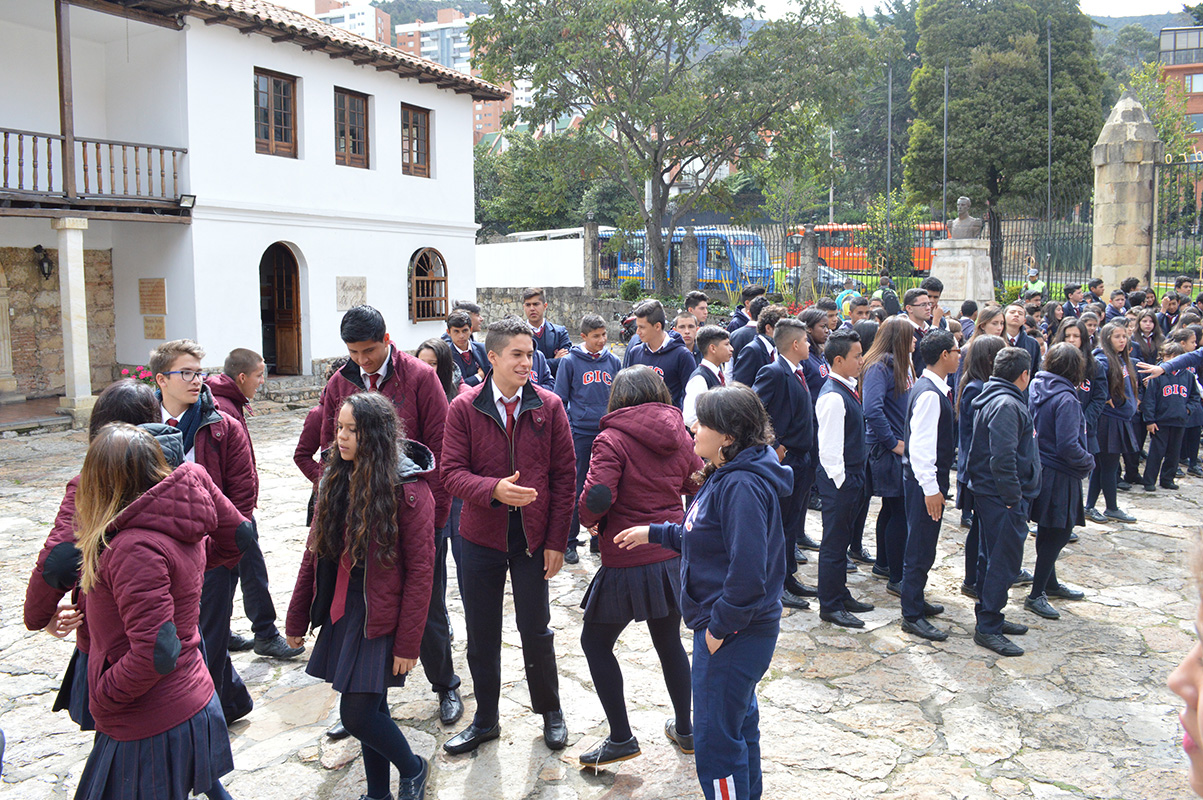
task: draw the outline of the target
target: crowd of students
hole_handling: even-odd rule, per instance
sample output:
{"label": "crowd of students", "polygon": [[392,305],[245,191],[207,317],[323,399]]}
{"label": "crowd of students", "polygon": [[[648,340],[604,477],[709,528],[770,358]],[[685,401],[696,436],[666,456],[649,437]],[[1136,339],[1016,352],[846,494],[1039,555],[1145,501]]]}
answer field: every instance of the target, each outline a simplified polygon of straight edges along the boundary
{"label": "crowd of students", "polygon": [[[542,289],[524,292],[522,314],[490,323],[480,343],[480,307],[462,302],[446,319],[447,332],[407,354],[392,344],[380,312],[357,305],[340,322],[348,357],[330,365],[321,399],[305,420],[293,459],[312,486],[308,536],[282,635],[276,630],[254,515],[259,486],[244,413],[264,377],[263,359],[249,350],[232,351],[221,375],[206,376],[201,346],[183,339],[159,346],[149,361],[157,389],[128,379],[109,386],[96,401],[82,473],[72,480],[28,584],[25,625],[77,640],[56,706],[97,736],[76,797],[229,797],[219,780],[233,768],[226,727],[254,706],[228,655],[249,645],[229,629],[239,578],[257,654],[296,658],[316,630],[306,669],[338,691],[341,723],[329,732],[361,741],[369,800],[392,798],[392,767],[402,799],[424,798],[430,769],[390,716],[386,695],[421,662],[446,726],[464,715],[446,605],[447,553],[452,553],[463,609],[475,714],[442,748],[458,756],[500,736],[504,589],[509,577],[532,712],[541,715],[546,747],[563,750],[570,732],[560,698],[548,583],[565,564],[579,564],[583,535],[601,560],[581,603],[580,641],[610,732],[578,760],[593,769],[637,757],[641,747],[627,715],[616,642],[632,621],[647,624],[673,709],[663,733],[682,753],[693,755],[706,798],[761,796],[756,685],[770,666],[784,608],[805,609],[817,597],[822,621],[857,629],[874,604],[851,596],[846,577],[862,564],[899,600],[902,631],[935,642],[950,635],[930,621],[945,611],[926,597],[947,503],[954,495],[966,532],[964,594],[975,600],[975,643],[1002,656],[1024,654],[1012,639],[1028,629],[1004,614],[1012,585],[1031,584],[1024,608],[1047,619],[1060,617],[1048,598],[1083,599],[1056,576],[1057,556],[1085,521],[1134,520],[1116,506],[1118,489],[1176,489],[1180,463],[1199,475],[1201,315],[1189,307],[1190,279],[1180,278],[1157,312],[1144,308],[1153,292],[1134,289],[1095,309],[1077,285],[1065,286],[1065,301],[1045,313],[1039,296],[1005,306],[963,303],[957,320],[939,306],[942,284],[931,277],[899,298],[887,278],[865,299],[851,286],[795,315],[749,286],[727,328],[708,323],[708,297],[692,291],[673,321],[656,299],[635,306],[637,334],[621,360],[609,351],[604,319],[587,313],[577,327],[580,343],[548,319]],[[862,540],[872,496],[880,498],[872,555]],[[1035,523],[1035,569],[1020,570],[1030,523]],[[807,507],[821,510],[821,537],[806,533]],[[816,551],[817,580],[808,586],[799,570]],[[681,642],[681,621],[693,632],[692,664]]]}

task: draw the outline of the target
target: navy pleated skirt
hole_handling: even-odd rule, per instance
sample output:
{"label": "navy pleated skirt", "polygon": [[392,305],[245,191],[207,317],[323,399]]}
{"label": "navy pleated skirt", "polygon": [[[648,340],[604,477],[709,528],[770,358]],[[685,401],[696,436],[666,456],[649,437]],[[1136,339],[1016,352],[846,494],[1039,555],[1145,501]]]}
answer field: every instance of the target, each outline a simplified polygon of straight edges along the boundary
{"label": "navy pleated skirt", "polygon": [[1040,493],[1031,506],[1029,514],[1031,520],[1038,525],[1061,529],[1085,525],[1082,480],[1061,471],[1046,467],[1042,470]]}
{"label": "navy pleated skirt", "polygon": [[340,693],[384,693],[388,687],[404,686],[406,675],[394,675],[392,671],[394,636],[365,638],[366,612],[361,568],[352,571],[344,614],[337,622],[331,622],[328,615],[325,624],[321,626],[306,668],[307,673],[328,682]]}
{"label": "navy pleated skirt", "polygon": [[627,567],[599,567],[582,599],[583,618],[586,623],[617,624],[663,618],[679,612],[681,560],[678,556],[670,559],[651,564]]}
{"label": "navy pleated skirt", "polygon": [[199,795],[209,791],[220,778],[234,770],[228,732],[220,702],[215,693],[208,705],[190,719],[164,732],[146,739],[126,742],[117,741],[100,732],[96,733],[93,748],[84,768],[74,800],[187,800],[191,794]]}
{"label": "navy pleated skirt", "polygon": [[1133,420],[1123,420],[1104,414],[1099,417],[1097,429],[1098,452],[1108,454],[1123,454],[1138,453],[1141,449],[1138,440]]}
{"label": "navy pleated skirt", "polygon": [[873,444],[870,449],[868,466],[872,477],[872,488],[873,496],[884,497],[903,497],[903,476],[902,457],[880,444]]}
{"label": "navy pleated skirt", "polygon": [[76,647],[71,657],[58,694],[52,707],[53,711],[67,710],[70,718],[84,731],[95,730],[94,720],[91,715],[88,700],[88,687],[87,674],[88,656]]}

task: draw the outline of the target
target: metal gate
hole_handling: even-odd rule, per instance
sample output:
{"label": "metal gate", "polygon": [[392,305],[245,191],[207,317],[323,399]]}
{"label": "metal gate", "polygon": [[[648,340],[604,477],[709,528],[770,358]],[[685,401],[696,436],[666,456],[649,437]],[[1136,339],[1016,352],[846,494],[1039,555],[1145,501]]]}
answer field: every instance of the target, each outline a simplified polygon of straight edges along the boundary
{"label": "metal gate", "polygon": [[1026,280],[1029,267],[1036,267],[1048,287],[1046,299],[1062,299],[1059,287],[1069,283],[1085,284],[1092,274],[1093,218],[1093,185],[1080,184],[1055,187],[1050,196],[1045,192],[1027,199],[1004,201],[1000,207],[990,207],[985,217],[987,235],[990,241],[990,254],[995,282],[1013,290]]}
{"label": "metal gate", "polygon": [[1192,276],[1198,284],[1203,273],[1203,180],[1203,152],[1186,153],[1186,160],[1158,164],[1156,169],[1153,229],[1152,280],[1160,295],[1164,289],[1171,288],[1175,277],[1179,275]]}

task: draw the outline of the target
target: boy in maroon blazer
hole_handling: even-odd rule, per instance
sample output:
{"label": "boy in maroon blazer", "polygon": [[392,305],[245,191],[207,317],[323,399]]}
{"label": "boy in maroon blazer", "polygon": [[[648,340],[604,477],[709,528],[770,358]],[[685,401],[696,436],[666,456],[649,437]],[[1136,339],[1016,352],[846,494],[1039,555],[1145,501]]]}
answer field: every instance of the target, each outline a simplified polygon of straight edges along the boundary
{"label": "boy in maroon blazer", "polygon": [[441,474],[448,493],[465,501],[460,522],[462,593],[467,629],[467,657],[478,705],[473,723],[443,746],[451,754],[467,753],[500,735],[498,707],[501,685],[502,622],[506,573],[510,574],[533,711],[544,716],[544,739],[548,747],[556,751],[566,747],[567,731],[560,705],[553,635],[551,630],[548,582],[562,567],[575,497],[575,457],[569,420],[559,396],[529,382],[534,346],[529,325],[511,318],[490,324],[484,345],[493,370],[482,384],[461,394],[452,403],[447,417]]}

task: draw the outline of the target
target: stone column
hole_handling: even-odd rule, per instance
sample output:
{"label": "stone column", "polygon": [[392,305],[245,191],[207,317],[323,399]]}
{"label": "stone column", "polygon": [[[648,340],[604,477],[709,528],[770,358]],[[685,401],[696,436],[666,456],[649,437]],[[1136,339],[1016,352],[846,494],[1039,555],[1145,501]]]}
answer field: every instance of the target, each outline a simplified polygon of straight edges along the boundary
{"label": "stone column", "polygon": [[71,415],[75,426],[81,427],[87,424],[94,401],[91,388],[85,282],[83,235],[88,226],[87,218],[57,218],[52,221],[52,226],[58,233],[58,262],[66,389],[64,397],[60,399],[60,411]]}
{"label": "stone column", "polygon": [[598,292],[600,257],[598,235],[598,225],[592,218],[592,212],[584,225],[582,234],[583,242],[583,288],[586,295],[595,296]]}
{"label": "stone column", "polygon": [[1107,287],[1114,288],[1126,277],[1150,274],[1153,254],[1153,217],[1155,165],[1164,158],[1164,146],[1142,105],[1130,92],[1125,92],[1112,109],[1093,149],[1093,163],[1095,167],[1095,198],[1093,232],[1093,253],[1094,275],[1103,279]]}
{"label": "stone column", "polygon": [[0,264],[0,405],[10,403],[22,402],[27,398],[18,391],[16,379],[14,374],[11,349],[10,310],[6,278],[2,264]]}
{"label": "stone column", "polygon": [[680,292],[682,296],[698,287],[699,258],[699,249],[698,240],[693,226],[686,226],[680,249],[680,263],[678,267],[678,273],[680,285]]}

